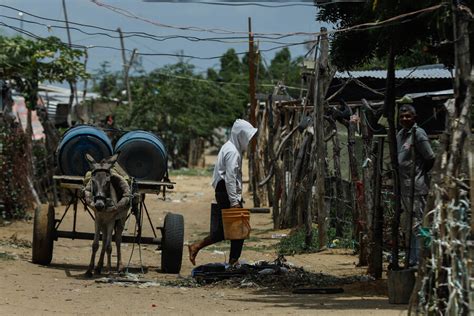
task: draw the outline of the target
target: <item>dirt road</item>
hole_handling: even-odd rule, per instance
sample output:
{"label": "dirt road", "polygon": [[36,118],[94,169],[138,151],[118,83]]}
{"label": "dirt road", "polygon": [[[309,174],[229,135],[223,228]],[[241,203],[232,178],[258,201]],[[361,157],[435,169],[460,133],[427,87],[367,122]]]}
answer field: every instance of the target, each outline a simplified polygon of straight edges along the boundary
{"label": "dirt road", "polygon": [[[223,286],[188,287],[163,285],[168,281],[177,281],[190,275],[192,266],[187,257],[187,249],[184,248],[182,276],[163,274],[159,272],[160,254],[152,246],[141,247],[141,260],[136,246],[130,264],[132,273],[140,273],[141,262],[147,271],[141,278],[152,281],[148,284],[116,284],[99,283],[84,277],[91,251],[91,241],[61,239],[54,243],[53,260],[51,266],[41,266],[31,263],[32,221],[19,221],[0,228],[0,315],[99,314],[114,315],[133,314],[213,315],[230,313],[240,315],[311,315],[404,315],[406,306],[388,305],[384,281],[366,281],[344,286],[344,294],[325,294],[298,295],[283,291],[277,292],[262,288],[231,288]],[[175,190],[163,201],[154,196],[147,196],[147,206],[156,225],[161,224],[166,212],[175,212],[185,215],[185,242],[202,238],[209,228],[209,209],[213,196],[209,177],[195,176],[177,176],[172,179],[177,182]],[[340,276],[360,275],[366,272],[355,266],[357,258],[345,250],[330,250],[322,253],[301,255],[286,258],[291,262],[310,271],[327,273]],[[270,236],[276,232],[271,230],[271,218],[269,214],[252,214],[253,239],[245,245],[242,259],[247,261],[275,259],[274,249],[260,246],[275,242]],[[222,251],[227,251],[226,245],[222,243],[203,251],[197,257],[197,264],[225,261]],[[93,223],[81,208],[78,229],[84,231],[92,231]],[[129,261],[132,245],[127,243],[123,247],[125,265]],[[63,229],[72,228],[72,219],[66,218]],[[133,222],[130,222],[128,234],[133,233]],[[56,216],[62,213],[63,207],[56,209]],[[151,234],[147,226],[144,234]]]}

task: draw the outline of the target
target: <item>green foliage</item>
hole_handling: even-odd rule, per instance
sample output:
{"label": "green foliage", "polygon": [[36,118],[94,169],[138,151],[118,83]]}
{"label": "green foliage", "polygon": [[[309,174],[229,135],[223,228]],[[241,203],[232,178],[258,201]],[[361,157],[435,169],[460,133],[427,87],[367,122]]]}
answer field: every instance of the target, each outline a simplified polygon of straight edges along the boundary
{"label": "green foliage", "polygon": [[306,232],[304,228],[299,228],[294,230],[287,236],[281,239],[281,240],[277,245],[277,251],[278,255],[292,255],[304,253],[310,253],[315,252],[319,249],[318,234],[318,230],[315,228],[312,229],[312,242],[308,247],[305,243],[305,236]]}
{"label": "green foliage", "polygon": [[15,83],[24,96],[28,107],[34,109],[37,101],[38,83],[48,81],[55,81],[59,82],[68,81],[74,81],[78,78],[86,78],[88,75],[85,70],[84,65],[80,60],[84,53],[83,51],[72,49],[62,43],[57,37],[50,37],[35,41],[19,37],[6,37],[0,36],[0,71],[0,75],[5,78],[15,79]]}
{"label": "green foliage", "polygon": [[[452,18],[448,5],[440,9],[404,20],[403,23],[395,22],[383,27],[347,32],[340,32],[332,34],[331,49],[331,61],[340,69],[353,69],[359,67],[363,69],[384,68],[383,62],[391,43],[395,50],[395,55],[400,57],[397,61],[399,67],[412,67],[428,63],[436,63],[441,62],[447,65],[452,65],[452,26],[451,28]],[[387,0],[373,0],[360,3],[341,3],[328,6],[319,6],[317,20],[332,23],[341,29],[365,23],[385,20],[406,13],[422,9],[439,4],[439,1],[429,0],[414,1],[404,0],[395,2]]]}
{"label": "green foliage", "polygon": [[143,76],[131,78],[131,86],[133,98],[133,107],[122,106],[117,112],[117,122],[120,127],[131,129],[145,129],[156,133],[162,137],[172,158],[174,167],[186,166],[187,154],[190,142],[200,137],[212,141],[214,129],[223,126],[230,126],[234,119],[243,116],[245,100],[242,95],[235,93],[232,87],[220,86],[216,83],[206,81],[203,77],[194,73],[194,66],[182,60],[176,64],[163,67]]}
{"label": "green foliage", "polygon": [[92,77],[93,83],[92,90],[100,94],[104,98],[114,98],[120,96],[120,91],[119,78],[120,76],[118,72],[112,73],[110,70],[110,62],[106,61],[102,63],[101,62],[100,67]]}
{"label": "green foliage", "polygon": [[[130,77],[132,100],[132,106],[122,105],[117,110],[115,120],[117,127],[125,129],[144,129],[156,133],[164,140],[174,168],[179,168],[187,165],[190,143],[199,138],[203,138],[213,144],[216,140],[215,129],[231,126],[235,119],[245,117],[249,100],[248,89],[248,56],[244,56],[241,61],[233,48],[229,50],[221,57],[219,70],[207,69],[207,77],[196,73],[194,65],[184,60],[180,60],[175,64],[163,66],[148,73],[139,70],[138,75]],[[284,49],[275,56],[267,72],[260,59],[258,69],[258,83],[276,83],[276,80],[282,80],[285,84],[299,85],[299,65],[301,59],[292,60],[288,49]],[[104,63],[94,76],[94,85],[93,90],[100,93],[104,97],[112,97],[123,98],[121,92],[124,88],[120,73],[111,72],[108,64]],[[274,89],[260,87],[259,92],[270,92]]]}
{"label": "green foliage", "polygon": [[[305,236],[306,232],[304,228],[300,227],[293,231],[287,236],[281,239],[281,240],[276,246],[278,255],[292,255],[306,253],[313,253],[319,250],[318,229],[313,227],[312,230],[312,241],[308,248],[305,243]],[[356,243],[351,238],[351,231],[349,230],[345,232],[343,238],[336,236],[336,228],[329,228],[328,235],[329,244],[327,246],[330,248],[354,249]]]}
{"label": "green foliage", "polygon": [[19,164],[15,165],[15,162],[21,161],[24,155],[24,151],[26,138],[24,133],[14,133],[3,124],[0,127],[0,175],[1,179],[0,184],[0,200],[3,204],[3,209],[0,217],[4,219],[21,219],[27,216],[26,211],[27,203],[24,193],[27,188],[27,183],[24,175],[27,171],[24,164]]}
{"label": "green foliage", "polygon": [[[59,82],[66,81],[74,81],[78,78],[84,78],[88,77],[83,64],[80,59],[85,52],[70,48],[55,37],[50,37],[35,41],[20,37],[10,37],[0,36],[0,78],[5,79],[13,79],[12,84],[23,94],[28,110],[35,110],[38,100],[38,86],[40,82],[53,81]],[[2,145],[0,178],[1,192],[0,199],[4,204],[4,209],[1,216],[5,218],[23,218],[28,204],[25,200],[29,191],[27,180],[28,169],[34,170],[30,156],[25,154],[25,150],[28,136],[21,132],[17,132],[20,127],[6,126],[2,125],[0,133],[0,144]],[[36,170],[38,174],[45,174],[44,170]]]}

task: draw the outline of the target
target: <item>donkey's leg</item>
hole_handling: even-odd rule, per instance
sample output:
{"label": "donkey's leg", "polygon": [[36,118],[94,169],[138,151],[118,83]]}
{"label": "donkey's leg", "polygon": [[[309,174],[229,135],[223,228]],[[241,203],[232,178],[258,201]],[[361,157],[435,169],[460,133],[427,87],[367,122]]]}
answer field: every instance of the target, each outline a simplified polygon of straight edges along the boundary
{"label": "donkey's leg", "polygon": [[107,258],[107,270],[109,274],[112,270],[111,267],[111,263],[112,243],[114,226],[114,222],[112,222],[107,225],[107,238],[105,248],[106,246]]}
{"label": "donkey's leg", "polygon": [[123,271],[123,266],[121,258],[121,248],[122,234],[124,229],[126,217],[116,220],[115,227],[115,239],[117,251],[117,271],[119,272]]}
{"label": "donkey's leg", "polygon": [[99,247],[100,231],[99,226],[97,222],[95,222],[95,231],[94,238],[92,246],[92,253],[89,266],[87,271],[86,272],[86,276],[88,277],[92,277],[92,272],[94,268],[95,262],[96,253]]}
{"label": "donkey's leg", "polygon": [[105,251],[106,251],[107,230],[107,227],[101,227],[102,237],[102,246],[100,255],[98,263],[95,269],[95,274],[100,275],[103,267]]}

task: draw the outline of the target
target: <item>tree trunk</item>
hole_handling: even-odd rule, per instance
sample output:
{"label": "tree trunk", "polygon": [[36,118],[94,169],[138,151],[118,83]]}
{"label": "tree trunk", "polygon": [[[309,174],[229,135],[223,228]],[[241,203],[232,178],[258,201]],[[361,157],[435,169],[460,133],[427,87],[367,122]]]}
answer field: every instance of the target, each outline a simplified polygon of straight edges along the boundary
{"label": "tree trunk", "polygon": [[204,145],[205,141],[202,137],[198,137],[193,139],[189,142],[188,161],[187,166],[188,164],[188,168],[193,168],[198,167],[203,168],[205,164],[204,151]]}

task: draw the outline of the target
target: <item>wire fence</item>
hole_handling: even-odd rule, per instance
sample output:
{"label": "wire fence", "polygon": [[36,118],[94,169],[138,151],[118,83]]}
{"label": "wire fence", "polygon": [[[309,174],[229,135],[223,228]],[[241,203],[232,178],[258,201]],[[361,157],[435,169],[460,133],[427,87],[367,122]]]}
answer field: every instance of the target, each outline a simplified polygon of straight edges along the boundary
{"label": "wire fence", "polygon": [[414,307],[416,313],[431,314],[460,315],[470,315],[469,300],[471,274],[469,263],[469,238],[471,231],[469,223],[470,204],[468,192],[458,187],[460,194],[458,199],[446,200],[446,191],[438,184],[434,184],[435,208],[426,215],[432,218],[432,224],[428,227],[424,227],[420,230],[420,234],[423,239],[426,250],[426,254],[422,268],[421,284],[417,293],[417,303]]}

